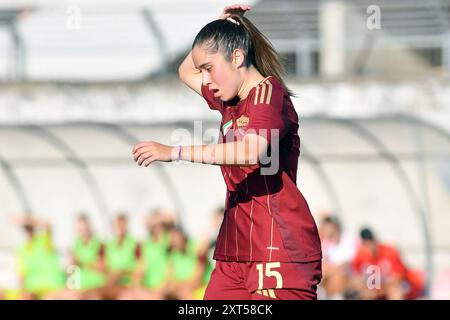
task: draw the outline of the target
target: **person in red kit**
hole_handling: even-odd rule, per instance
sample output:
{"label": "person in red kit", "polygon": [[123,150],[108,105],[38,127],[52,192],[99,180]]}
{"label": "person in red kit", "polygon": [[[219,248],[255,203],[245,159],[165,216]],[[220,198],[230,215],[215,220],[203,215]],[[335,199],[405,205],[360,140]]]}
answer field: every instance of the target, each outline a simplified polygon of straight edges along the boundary
{"label": "person in red kit", "polygon": [[[409,269],[404,263],[397,249],[390,245],[378,242],[373,233],[369,228],[363,228],[360,233],[361,240],[361,244],[353,260],[353,269],[354,275],[353,286],[359,293],[361,299],[385,299],[392,300],[415,299],[422,295],[424,287],[424,280],[420,273],[414,270]],[[379,276],[379,286],[373,285],[376,284],[374,276]]]}
{"label": "person in red kit", "polygon": [[214,258],[217,262],[203,299],[317,299],[316,289],[321,279],[321,246],[317,228],[306,201],[296,185],[297,170],[300,146],[298,117],[290,99],[291,93],[286,87],[281,77],[283,70],[277,53],[268,41],[243,14],[251,8],[244,5],[233,5],[225,8],[220,18],[207,24],[196,36],[191,51],[179,68],[180,79],[204,98],[211,109],[219,111],[222,116],[219,144],[171,147],[151,141],[139,143],[133,149],[134,160],[139,164],[147,166],[154,161],[167,161],[182,160],[200,163],[220,165],[227,188],[224,217],[216,243]]}

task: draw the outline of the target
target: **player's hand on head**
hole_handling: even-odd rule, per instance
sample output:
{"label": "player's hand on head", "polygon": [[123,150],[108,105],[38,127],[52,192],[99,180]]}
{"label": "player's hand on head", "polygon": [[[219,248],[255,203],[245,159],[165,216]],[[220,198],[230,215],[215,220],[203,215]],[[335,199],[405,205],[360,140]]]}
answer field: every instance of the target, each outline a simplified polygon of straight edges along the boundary
{"label": "player's hand on head", "polygon": [[164,145],[153,141],[145,141],[137,144],[133,147],[132,153],[134,161],[140,166],[142,165],[147,166],[156,161],[160,161],[167,162],[172,161],[176,159],[176,155],[175,148],[171,146]]}
{"label": "player's hand on head", "polygon": [[251,7],[247,5],[237,4],[236,4],[229,6],[225,7],[223,11],[219,17],[219,19],[226,19],[232,15],[233,14],[240,14],[242,15],[247,11],[251,10]]}

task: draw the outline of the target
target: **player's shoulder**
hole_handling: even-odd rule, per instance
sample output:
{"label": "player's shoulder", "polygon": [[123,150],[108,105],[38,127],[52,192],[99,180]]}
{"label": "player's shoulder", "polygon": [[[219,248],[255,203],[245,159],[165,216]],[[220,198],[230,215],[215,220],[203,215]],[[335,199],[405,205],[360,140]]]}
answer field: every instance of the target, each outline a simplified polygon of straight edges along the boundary
{"label": "player's shoulder", "polygon": [[273,104],[278,98],[284,96],[285,90],[283,86],[278,80],[271,76],[268,76],[257,85],[254,91],[251,101],[252,105],[265,104]]}
{"label": "player's shoulder", "polygon": [[378,246],[380,251],[386,255],[390,255],[394,256],[399,255],[397,248],[392,245],[384,243],[380,243]]}

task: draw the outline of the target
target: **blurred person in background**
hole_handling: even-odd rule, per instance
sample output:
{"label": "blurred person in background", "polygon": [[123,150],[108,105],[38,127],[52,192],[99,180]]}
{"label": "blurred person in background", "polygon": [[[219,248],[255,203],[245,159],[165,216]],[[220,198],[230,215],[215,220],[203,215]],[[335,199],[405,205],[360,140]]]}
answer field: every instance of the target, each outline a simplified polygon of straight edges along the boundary
{"label": "blurred person in background", "polygon": [[199,242],[198,247],[198,255],[200,262],[204,265],[203,284],[195,291],[194,295],[194,299],[198,300],[202,299],[205,294],[206,288],[210,279],[216,263],[213,258],[214,254],[214,249],[216,245],[217,234],[219,233],[219,230],[223,220],[224,211],[224,207],[218,207],[211,215],[209,225],[206,229],[205,232]]}
{"label": "blurred person in background", "polygon": [[221,225],[224,217],[224,207],[218,207],[211,215],[209,223],[209,227],[205,228],[205,232],[202,237],[199,241],[199,257],[204,259],[205,268],[204,273],[203,281],[204,285],[197,289],[194,294],[194,298],[198,300],[203,297],[208,283],[215,266],[215,261],[213,258],[214,250],[216,243],[216,239]]}
{"label": "blurred person in background", "polygon": [[142,245],[142,253],[133,276],[137,281],[137,286],[126,290],[120,295],[120,299],[129,300],[145,299],[143,300],[163,299],[166,294],[166,287],[168,280],[168,254],[170,242],[170,230],[175,226],[175,215],[168,210],[155,209],[146,219],[146,228],[149,235]]}
{"label": "blurred person in background", "polygon": [[142,259],[145,263],[144,285],[153,290],[160,290],[164,285],[167,280],[168,257],[168,253],[170,242],[170,229],[175,225],[175,221],[171,218],[174,216],[170,211],[156,210],[148,219],[147,224],[147,228],[149,236],[143,244],[143,252]]}
{"label": "blurred person in background", "polygon": [[[298,117],[290,98],[292,94],[285,85],[282,77],[284,70],[277,53],[265,36],[243,15],[251,7],[244,5],[233,5],[225,8],[218,20],[212,21],[200,30],[194,40],[191,51],[179,67],[179,75],[181,80],[205,99],[210,109],[220,112],[222,119],[219,143],[206,145],[170,146],[151,141],[140,142],[134,146],[132,152],[134,160],[140,165],[147,166],[156,161],[167,161],[183,160],[197,163],[220,165],[227,188],[225,216],[217,240],[214,256],[216,265],[205,293],[204,299],[317,299],[317,286],[321,278],[321,246],[317,228],[306,201],[297,186],[297,170],[300,151],[300,139],[298,135]],[[270,160],[263,165],[264,159],[270,154]]]}
{"label": "blurred person in background", "polygon": [[347,233],[343,233],[341,224],[337,218],[330,215],[322,217],[319,227],[319,234],[321,238],[323,257],[323,276],[319,292],[324,292],[320,299],[330,299],[335,300],[344,299],[348,289],[349,277],[351,273],[351,264],[355,255],[357,247],[357,240],[351,235]]}
{"label": "blurred person in background", "polygon": [[165,289],[165,294],[168,299],[186,300],[190,300],[194,299],[195,291],[200,288],[203,284],[206,261],[205,253],[199,251],[198,242],[188,237],[184,231],[179,227],[174,226],[170,231],[170,242],[168,250],[168,282]]}
{"label": "blurred person in background", "polygon": [[138,286],[138,279],[134,276],[137,265],[141,255],[141,246],[128,231],[128,222],[126,214],[120,214],[115,218],[114,225],[114,237],[105,245],[105,251],[106,285],[99,290],[91,290],[91,297],[102,299],[117,299],[124,290],[130,287]]}
{"label": "blurred person in background", "polygon": [[79,267],[79,281],[77,290],[80,292],[80,298],[91,298],[90,294],[91,290],[101,288],[106,284],[105,265],[105,247],[101,240],[94,234],[88,217],[86,214],[79,214],[76,220],[76,239],[71,249],[71,265]]}
{"label": "blurred person in background", "polygon": [[52,295],[61,290],[65,290],[65,275],[60,263],[58,254],[55,249],[53,244],[51,228],[48,222],[28,215],[18,216],[13,218],[22,228],[26,237],[25,243],[17,250],[17,256],[18,270],[21,288],[21,298],[26,299],[43,299],[52,298]]}
{"label": "blurred person in background", "polygon": [[[393,246],[379,242],[370,228],[363,228],[360,233],[361,244],[357,251],[352,264],[355,276],[352,281],[354,289],[358,291],[361,299],[385,299],[392,300],[415,299],[419,297],[422,293],[424,285],[424,281],[420,273],[409,269],[403,261],[397,249]],[[379,287],[375,286],[379,280]]]}

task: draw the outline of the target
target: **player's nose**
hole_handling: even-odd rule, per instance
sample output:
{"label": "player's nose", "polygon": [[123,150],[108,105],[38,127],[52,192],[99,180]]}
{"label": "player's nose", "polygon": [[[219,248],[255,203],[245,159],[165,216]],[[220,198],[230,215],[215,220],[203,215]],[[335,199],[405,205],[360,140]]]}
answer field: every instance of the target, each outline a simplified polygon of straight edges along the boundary
{"label": "player's nose", "polygon": [[203,72],[202,75],[202,81],[203,85],[207,86],[212,83],[211,78],[208,74],[207,72]]}

